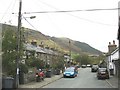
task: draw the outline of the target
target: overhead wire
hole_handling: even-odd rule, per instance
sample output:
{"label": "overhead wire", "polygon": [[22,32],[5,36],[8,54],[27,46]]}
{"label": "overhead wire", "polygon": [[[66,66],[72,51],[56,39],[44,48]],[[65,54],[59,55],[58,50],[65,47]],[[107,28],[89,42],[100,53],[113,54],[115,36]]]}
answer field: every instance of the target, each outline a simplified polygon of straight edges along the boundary
{"label": "overhead wire", "polygon": [[119,10],[120,8],[108,8],[104,9],[87,9],[83,10],[85,9],[81,10],[83,9],[79,10],[65,10],[53,11],[45,11],[33,12],[24,12],[24,14],[28,14],[41,13],[61,13],[74,12],[87,11],[97,11],[110,10]]}
{"label": "overhead wire", "polygon": [[[59,11],[59,9],[49,4],[42,1],[39,1],[42,3],[48,6],[49,7],[50,7],[57,10],[58,11],[45,11],[47,12],[43,11],[45,12],[40,12],[41,13],[52,13],[56,12],[54,13],[60,12],[58,13],[63,12],[61,13],[66,12],[72,12],[85,11],[96,11],[109,10],[116,10],[120,9],[120,8],[115,8],[101,9],[93,9],[79,10],[73,10],[63,11]],[[115,25],[103,23],[91,20],[84,18],[82,18],[78,16],[74,15],[70,13],[64,13],[66,14],[74,17],[79,19],[93,23],[104,25],[111,26],[117,26],[119,25]],[[36,0],[38,1],[40,0]],[[39,12],[38,12],[38,13],[39,13]]]}
{"label": "overhead wire", "polygon": [[[53,26],[54,28],[56,28],[57,30],[60,30],[62,32],[62,30],[60,28],[57,24],[56,22],[54,22],[54,20],[50,16],[49,14],[46,14],[46,15],[50,20],[49,19],[51,25]],[[37,3],[40,6],[41,2],[39,0],[36,0],[38,3]],[[42,3],[44,3],[43,1]],[[40,2],[40,3],[39,2]],[[45,4],[44,5],[45,5]],[[50,6],[49,6],[50,7]],[[53,7],[54,8],[54,7]],[[43,8],[42,8],[43,9]]]}
{"label": "overhead wire", "polygon": [[[14,2],[12,7],[11,10],[13,12],[15,5],[17,0],[14,1],[16,2]],[[11,18],[11,16],[14,14],[8,16],[10,17],[8,18],[11,19],[11,20],[8,20],[10,21],[8,22],[12,24],[12,19]]]}
{"label": "overhead wire", "polygon": [[[12,0],[4,13],[1,19],[0,20],[1,23],[2,21],[6,15],[12,5],[13,1],[14,0]],[[15,6],[16,0],[15,0],[13,5]],[[13,8],[12,7],[12,9],[13,9]]]}
{"label": "overhead wire", "polygon": [[[119,10],[120,8],[113,8],[99,9],[88,9],[74,10],[60,10],[51,5],[46,3],[42,1],[43,2],[39,1],[42,3],[52,8],[56,9],[56,11],[47,11],[33,12],[23,12],[23,14],[31,14],[44,13],[64,13],[79,19],[93,23],[104,25],[111,26],[117,26],[119,25],[115,25],[103,23],[91,20],[84,18],[82,18],[78,16],[74,15],[68,12],[78,12],[83,11],[81,12],[85,11],[89,11],[87,12],[92,11],[103,11],[108,10],[106,11],[111,10]],[[11,13],[14,14],[16,13]],[[36,0],[38,1],[40,0]]]}
{"label": "overhead wire", "polygon": [[22,14],[23,19],[31,26],[36,30],[38,30],[25,18]]}

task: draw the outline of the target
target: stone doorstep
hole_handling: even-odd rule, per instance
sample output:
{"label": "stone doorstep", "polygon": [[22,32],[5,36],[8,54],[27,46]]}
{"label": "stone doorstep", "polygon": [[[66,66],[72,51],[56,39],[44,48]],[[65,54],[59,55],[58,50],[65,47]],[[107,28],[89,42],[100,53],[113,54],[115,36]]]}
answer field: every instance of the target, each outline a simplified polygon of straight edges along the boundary
{"label": "stone doorstep", "polygon": [[60,75],[56,75],[50,78],[45,78],[45,80],[41,82],[32,82],[27,84],[21,85],[19,85],[19,88],[42,88],[42,87],[47,85],[50,84],[50,83],[55,81],[61,78],[62,78],[62,74]]}

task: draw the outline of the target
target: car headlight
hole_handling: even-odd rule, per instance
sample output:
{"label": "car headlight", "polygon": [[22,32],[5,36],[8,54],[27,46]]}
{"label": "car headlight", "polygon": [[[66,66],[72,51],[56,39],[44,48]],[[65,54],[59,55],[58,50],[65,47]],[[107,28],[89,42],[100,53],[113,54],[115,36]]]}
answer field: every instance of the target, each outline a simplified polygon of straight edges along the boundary
{"label": "car headlight", "polygon": [[67,74],[65,72],[62,74]]}
{"label": "car headlight", "polygon": [[75,74],[73,73],[75,72],[71,72],[71,75]]}

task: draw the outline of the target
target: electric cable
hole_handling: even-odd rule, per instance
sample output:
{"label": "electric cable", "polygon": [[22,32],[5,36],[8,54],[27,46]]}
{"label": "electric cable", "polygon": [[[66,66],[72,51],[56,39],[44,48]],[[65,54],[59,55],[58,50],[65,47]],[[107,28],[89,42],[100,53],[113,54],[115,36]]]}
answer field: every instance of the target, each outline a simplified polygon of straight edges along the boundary
{"label": "electric cable", "polygon": [[[78,16],[74,15],[70,13],[64,13],[66,14],[74,17],[85,21],[98,24],[110,26],[117,26],[119,25],[115,25],[103,23],[91,20],[84,18],[82,18]],[[106,10],[116,10],[120,9],[120,8],[110,8],[108,9],[93,9],[79,10],[74,10],[73,12],[77,11],[93,11]],[[43,4],[47,5],[47,6],[52,8],[56,10],[59,10],[59,9],[49,4],[42,1],[36,0],[42,3]],[[66,12],[72,12],[72,11],[73,10],[69,11],[63,11]],[[56,11],[58,12],[60,11]],[[60,12],[62,12],[61,10]],[[50,13],[49,11],[48,13]],[[55,12],[55,11],[54,10],[54,12]],[[41,13],[42,13],[42,12],[41,11]],[[46,11],[46,13],[47,13],[47,12]]]}
{"label": "electric cable", "polygon": [[[11,10],[13,12],[15,5],[17,0],[14,1],[16,2],[14,2],[12,7]],[[9,15],[9,23],[12,24],[12,21],[11,16],[13,15]]]}
{"label": "electric cable", "polygon": [[31,26],[36,30],[38,30],[25,18],[22,14],[23,19]]}
{"label": "electric cable", "polygon": [[97,11],[110,10],[119,10],[120,8],[108,8],[104,9],[87,9],[83,10],[85,9],[81,10],[83,9],[79,10],[66,10],[54,11],[45,11],[33,12],[25,12],[22,14],[29,14],[42,13],[61,13],[74,12],[87,11]]}
{"label": "electric cable", "polygon": [[[13,1],[14,0],[12,0],[8,7],[4,13],[1,19],[0,20],[1,23],[3,19],[6,15],[12,5]],[[14,5],[15,5],[16,0],[15,0]]]}

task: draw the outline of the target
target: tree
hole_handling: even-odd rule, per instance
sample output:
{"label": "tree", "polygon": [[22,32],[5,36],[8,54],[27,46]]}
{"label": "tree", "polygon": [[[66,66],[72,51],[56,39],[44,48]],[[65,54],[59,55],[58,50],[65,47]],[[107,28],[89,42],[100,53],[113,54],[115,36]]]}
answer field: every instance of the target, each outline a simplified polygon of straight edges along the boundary
{"label": "tree", "polygon": [[[17,45],[16,30],[15,32],[16,28],[11,26],[5,25],[4,24],[2,35],[2,53],[3,51],[2,60],[2,64],[3,68],[2,66],[3,72],[4,73],[6,73],[8,75],[15,75],[16,71],[16,65],[15,61],[16,63],[17,51]],[[21,46],[20,50],[21,48],[21,51],[19,55],[23,56],[22,55],[23,53],[22,49],[23,51],[23,45],[22,42],[20,46]]]}
{"label": "tree", "polygon": [[10,28],[7,28],[7,30],[3,31],[3,35],[2,50],[3,53],[2,58],[3,61],[2,62],[3,67],[3,71],[4,71],[8,74],[13,74],[11,75],[15,74],[12,72],[15,72],[15,67],[16,53],[16,37],[15,32],[12,32],[14,31]]}
{"label": "tree", "polygon": [[34,58],[31,63],[31,67],[36,67],[38,69],[43,69],[44,68],[44,64],[43,60],[41,60],[38,58]]}
{"label": "tree", "polygon": [[53,56],[57,58],[55,59],[54,57],[53,61],[54,60],[52,63],[52,68],[57,69],[63,69],[64,67],[64,57],[61,55],[57,55],[59,56]]}
{"label": "tree", "polygon": [[88,55],[82,54],[83,55],[76,54],[75,56],[74,54],[74,59],[76,62],[82,64],[80,65],[84,64],[87,64],[91,62],[91,60]]}

